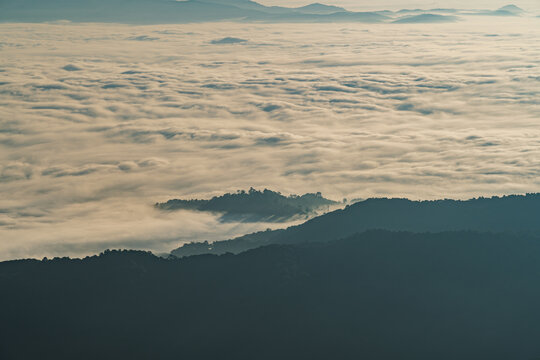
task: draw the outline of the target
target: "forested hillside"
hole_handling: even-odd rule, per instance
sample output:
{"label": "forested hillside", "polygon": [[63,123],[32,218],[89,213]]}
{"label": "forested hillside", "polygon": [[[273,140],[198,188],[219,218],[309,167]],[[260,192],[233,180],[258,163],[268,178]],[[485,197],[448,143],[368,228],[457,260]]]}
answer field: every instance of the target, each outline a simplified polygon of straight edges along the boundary
{"label": "forested hillside", "polygon": [[290,227],[284,230],[267,231],[250,234],[235,239],[208,243],[196,243],[186,244],[172,252],[175,256],[181,256],[208,253],[238,252],[263,245],[279,243],[278,244],[328,241],[345,237],[370,229],[380,229],[398,231],[427,232],[454,231],[471,230],[476,231],[540,233],[540,193],[487,198],[479,198],[463,201],[455,200],[413,201],[406,199],[396,199],[376,198],[358,202],[345,208],[328,213],[312,219],[300,225]]}
{"label": "forested hillside", "polygon": [[207,255],[176,259],[162,259],[145,252],[111,251],[85,259],[23,260],[0,263],[0,358],[5,359],[55,358],[216,359],[402,359],[428,360],[483,359],[497,360],[518,359],[531,360],[540,356],[540,240],[536,237],[453,232],[430,234],[372,231],[338,241],[297,245],[272,245],[236,255]]}

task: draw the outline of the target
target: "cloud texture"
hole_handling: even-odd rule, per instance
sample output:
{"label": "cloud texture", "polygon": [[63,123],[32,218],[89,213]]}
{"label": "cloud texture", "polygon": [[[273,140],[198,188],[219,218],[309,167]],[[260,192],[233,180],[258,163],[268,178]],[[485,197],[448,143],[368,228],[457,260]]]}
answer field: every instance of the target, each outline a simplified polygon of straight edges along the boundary
{"label": "cloud texture", "polygon": [[[309,25],[218,24],[151,26],[47,24],[0,24],[0,258],[83,254],[109,247],[134,247],[166,252],[186,240],[224,238],[267,227],[267,224],[221,224],[213,216],[187,213],[163,214],[153,209],[152,204],[175,197],[205,197],[252,186],[290,193],[320,192],[333,199],[375,196],[402,196],[427,199],[540,191],[540,55],[538,19],[482,19],[457,24]],[[220,42],[225,38],[246,39],[237,43]]]}

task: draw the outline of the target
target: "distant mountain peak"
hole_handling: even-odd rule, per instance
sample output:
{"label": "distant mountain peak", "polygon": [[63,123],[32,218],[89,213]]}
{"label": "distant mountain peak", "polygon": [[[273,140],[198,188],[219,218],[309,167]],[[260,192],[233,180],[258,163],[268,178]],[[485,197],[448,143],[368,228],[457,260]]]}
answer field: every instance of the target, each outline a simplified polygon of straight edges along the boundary
{"label": "distant mountain peak", "polygon": [[348,11],[344,8],[336,6],[331,5],[327,5],[320,3],[316,2],[318,3],[313,3],[308,5],[296,8],[295,10],[308,14],[329,14],[339,12],[344,12]]}
{"label": "distant mountain peak", "polygon": [[498,9],[499,10],[506,11],[518,14],[524,12],[524,10],[513,4],[509,4]]}
{"label": "distant mountain peak", "polygon": [[425,23],[443,23],[454,22],[460,19],[456,16],[450,15],[443,15],[435,14],[426,13],[422,14],[409,16],[406,16],[394,21],[394,23],[406,24]]}

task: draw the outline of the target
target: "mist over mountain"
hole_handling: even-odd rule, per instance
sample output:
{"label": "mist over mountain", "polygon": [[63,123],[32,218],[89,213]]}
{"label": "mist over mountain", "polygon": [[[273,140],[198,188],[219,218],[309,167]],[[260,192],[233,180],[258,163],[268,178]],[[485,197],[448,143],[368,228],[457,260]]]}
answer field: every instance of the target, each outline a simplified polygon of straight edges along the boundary
{"label": "mist over mountain", "polygon": [[517,6],[512,4],[510,4],[500,8],[499,10],[503,11],[507,11],[516,14],[516,15],[521,14],[525,11],[524,10]]}
{"label": "mist over mountain", "polygon": [[511,5],[502,0],[405,1],[287,0],[0,0],[0,341],[0,360],[38,359],[345,360],[540,360],[540,58],[539,0],[521,0]]}
{"label": "mist over mountain", "polygon": [[502,7],[496,10],[483,10],[469,13],[469,15],[473,15],[496,16],[505,16],[503,17],[512,16],[519,16],[523,15],[525,11],[522,9],[514,5],[510,4]]}
{"label": "mist over mountain", "polygon": [[349,12],[342,8],[320,4],[316,3],[298,8],[291,8],[272,6],[268,7],[249,0],[227,0],[223,1],[203,0],[174,1],[162,0],[91,0],[87,1],[79,0],[68,1],[63,0],[38,1],[34,0],[4,0],[0,5],[0,21],[23,21],[36,22],[62,20],[89,22],[161,23],[177,23],[230,20],[267,21],[275,22],[286,21],[298,22],[311,21],[338,21],[343,20],[365,22],[376,22],[384,20],[384,16],[373,13]]}
{"label": "mist over mountain", "polygon": [[[327,24],[216,23],[143,26],[98,23],[0,24],[0,96],[2,100],[0,134],[0,239],[0,259],[52,256],[84,256],[110,248],[132,248],[166,252],[188,241],[223,240],[279,226],[275,224],[222,222],[210,212],[156,212],[152,204],[180,196],[186,199],[212,193],[217,189],[280,188],[296,194],[319,191],[334,200],[382,196],[435,199],[446,194],[456,198],[538,191],[540,126],[538,122],[538,18],[524,17],[477,17],[440,25],[422,24]],[[407,14],[383,13],[392,18]]]}
{"label": "mist over mountain", "polygon": [[296,195],[285,196],[280,193],[265,189],[261,191],[251,188],[247,192],[243,190],[239,190],[235,193],[227,193],[221,196],[216,196],[208,200],[195,199],[191,200],[173,199],[163,203],[156,203],[155,208],[162,210],[171,211],[180,209],[222,213],[221,220],[226,221],[231,220],[253,222],[257,221],[278,222],[285,221],[302,216],[305,217],[319,210],[328,210],[329,206],[339,204],[336,202],[322,197],[321,193],[315,193],[305,194],[300,196]]}
{"label": "mist over mountain", "polygon": [[529,194],[499,197],[470,199],[465,201],[455,200],[413,201],[406,199],[397,199],[375,198],[362,201],[346,207],[314,218],[302,224],[284,229],[259,232],[224,241],[187,243],[171,252],[176,256],[184,256],[207,253],[220,254],[228,252],[239,252],[264,245],[311,242],[322,242],[346,237],[365,230],[378,229],[397,231],[427,232],[458,231],[518,232],[540,234],[540,223],[537,218],[540,211],[540,194]]}
{"label": "mist over mountain", "polygon": [[82,359],[110,358],[263,359],[358,359],[477,360],[536,359],[540,354],[540,287],[537,282],[540,275],[540,239],[530,236],[481,234],[470,232],[449,232],[433,234],[420,234],[373,231],[338,241],[305,245],[275,245],[246,252],[239,255],[199,256],[182,259],[162,259],[145,252],[111,251],[84,259],[24,260],[0,263],[0,357],[6,360],[27,358]]}
{"label": "mist over mountain", "polygon": [[[357,12],[347,10],[343,7],[314,3],[299,7],[266,6],[250,0],[193,0],[181,1],[159,0],[50,0],[46,1],[30,0],[5,0],[0,3],[0,21],[9,21],[38,22],[64,20],[79,22],[113,22],[147,24],[164,24],[218,21],[281,22],[345,22],[376,23],[388,21],[398,23],[435,23],[457,21],[457,17],[444,17],[449,9],[434,9],[429,13],[419,14],[417,18],[399,19],[399,12],[383,11]],[[490,10],[468,11],[463,13],[471,15],[518,16],[522,14],[523,10],[514,5],[508,5],[494,11]],[[461,12],[456,9],[451,9],[456,13]]]}
{"label": "mist over mountain", "polygon": [[248,40],[238,38],[230,37],[224,37],[226,38],[216,39],[211,41],[210,43],[213,44],[217,45],[228,44],[235,44],[244,43]]}
{"label": "mist over mountain", "polygon": [[400,23],[404,24],[409,23],[437,23],[454,22],[458,20],[459,18],[455,16],[450,15],[446,15],[432,14],[427,13],[425,14],[416,15],[410,16],[406,16],[394,21],[396,23]]}
{"label": "mist over mountain", "polygon": [[335,6],[322,4],[320,3],[314,3],[307,5],[297,8],[296,7],[296,11],[309,14],[329,14],[339,12],[346,12],[347,10],[342,7]]}

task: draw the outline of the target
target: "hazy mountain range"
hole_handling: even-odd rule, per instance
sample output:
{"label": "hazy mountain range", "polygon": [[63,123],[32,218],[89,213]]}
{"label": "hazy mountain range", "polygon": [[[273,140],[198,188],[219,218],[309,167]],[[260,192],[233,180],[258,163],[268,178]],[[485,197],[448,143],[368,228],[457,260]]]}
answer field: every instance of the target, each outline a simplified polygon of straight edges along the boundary
{"label": "hazy mountain range", "polygon": [[217,241],[212,243],[204,242],[189,243],[171,252],[176,256],[184,256],[207,253],[218,254],[229,252],[236,253],[268,244],[282,244],[329,241],[346,237],[366,230],[379,229],[398,231],[429,232],[452,231],[513,232],[540,234],[540,223],[537,218],[540,213],[540,194],[528,194],[528,195],[485,198],[480,198],[463,201],[456,200],[414,201],[406,199],[394,199],[376,198],[358,202],[345,208],[316,217],[300,225],[272,231],[266,231],[245,235],[231,240]]}
{"label": "hazy mountain range", "polygon": [[181,1],[159,0],[12,0],[3,0],[0,4],[0,21],[12,21],[35,22],[66,20],[77,22],[111,22],[134,23],[177,23],[217,21],[308,22],[354,22],[371,23],[386,22],[409,23],[437,23],[458,21],[458,14],[469,15],[520,16],[524,11],[513,4],[494,11],[490,10],[464,11],[456,9],[404,10],[396,12],[388,11],[354,12],[340,7],[316,3],[300,7],[292,8],[276,6],[266,6],[250,0],[195,0]]}

